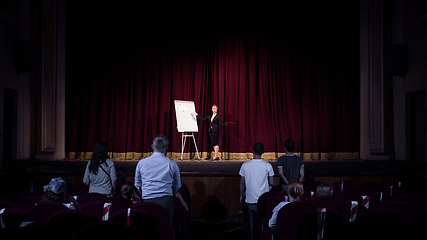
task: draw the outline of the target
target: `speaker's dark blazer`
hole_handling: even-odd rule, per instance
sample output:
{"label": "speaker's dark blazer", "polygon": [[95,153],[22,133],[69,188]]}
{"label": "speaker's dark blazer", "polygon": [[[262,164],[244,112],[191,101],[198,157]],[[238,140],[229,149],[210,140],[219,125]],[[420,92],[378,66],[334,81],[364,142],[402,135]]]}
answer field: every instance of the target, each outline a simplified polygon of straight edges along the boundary
{"label": "speaker's dark blazer", "polygon": [[213,121],[210,121],[212,117],[212,114],[209,114],[209,115],[203,118],[198,115],[197,116],[197,117],[199,120],[204,121],[208,120],[209,122],[209,135],[213,146],[217,146],[218,145],[219,133],[219,126],[228,126],[222,122],[222,119],[220,115],[218,114],[214,117]]}

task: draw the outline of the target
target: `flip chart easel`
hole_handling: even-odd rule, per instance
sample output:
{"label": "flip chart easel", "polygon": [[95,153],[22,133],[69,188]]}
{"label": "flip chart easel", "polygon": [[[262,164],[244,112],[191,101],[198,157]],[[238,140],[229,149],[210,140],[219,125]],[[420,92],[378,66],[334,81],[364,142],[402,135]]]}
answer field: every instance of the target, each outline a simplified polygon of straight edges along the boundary
{"label": "flip chart easel", "polygon": [[177,124],[177,130],[182,133],[182,139],[181,137],[182,142],[181,147],[181,162],[183,159],[183,152],[185,147],[185,143],[188,136],[194,139],[193,140],[199,161],[201,160],[199,155],[197,146],[194,135],[194,132],[198,132],[197,120],[193,112],[195,112],[195,106],[193,101],[190,101],[174,100],[176,116]]}
{"label": "flip chart easel", "polygon": [[183,159],[183,153],[185,146],[185,144],[187,137],[192,137],[193,139],[193,140],[197,154],[197,156],[200,162],[200,157],[198,151],[197,145],[195,139],[194,134],[193,132],[189,133],[184,132],[182,133],[182,137],[181,154],[181,162]]}

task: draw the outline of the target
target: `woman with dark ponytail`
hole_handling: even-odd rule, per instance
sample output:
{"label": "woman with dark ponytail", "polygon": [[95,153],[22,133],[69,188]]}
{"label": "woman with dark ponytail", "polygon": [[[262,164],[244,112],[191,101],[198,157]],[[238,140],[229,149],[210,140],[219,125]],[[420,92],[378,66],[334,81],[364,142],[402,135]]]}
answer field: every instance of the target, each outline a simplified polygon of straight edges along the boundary
{"label": "woman with dark ponytail", "polygon": [[115,191],[117,178],[116,176],[116,172],[113,160],[109,157],[108,152],[108,146],[106,142],[102,141],[98,141],[95,146],[91,159],[88,163],[86,169],[83,180],[83,182],[89,186],[89,192],[98,193],[108,196],[112,196]]}

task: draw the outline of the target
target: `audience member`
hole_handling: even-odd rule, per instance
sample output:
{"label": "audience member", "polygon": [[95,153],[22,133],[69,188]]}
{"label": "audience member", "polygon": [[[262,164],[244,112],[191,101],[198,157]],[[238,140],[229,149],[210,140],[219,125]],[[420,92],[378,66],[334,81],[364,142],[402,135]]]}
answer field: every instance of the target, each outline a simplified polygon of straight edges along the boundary
{"label": "audience member", "polygon": [[331,196],[332,194],[331,190],[331,186],[326,183],[320,183],[317,188],[315,193],[315,197],[327,196]]}
{"label": "audience member", "polygon": [[65,194],[68,187],[67,183],[60,177],[57,177],[52,179],[49,184],[46,192],[42,197],[40,201],[41,202],[55,202],[64,204],[66,206],[71,209],[78,209],[79,205],[77,201],[71,196]]}
{"label": "audience member", "polygon": [[251,160],[242,164],[239,173],[241,175],[240,186],[240,202],[243,202],[244,197],[246,197],[245,200],[248,210],[249,219],[250,223],[250,231],[251,239],[254,239],[254,219],[254,215],[257,211],[257,202],[259,197],[264,193],[270,191],[270,185],[274,185],[273,175],[274,177],[274,172],[271,164],[262,160],[261,157],[264,152],[264,145],[261,143],[256,143],[253,148],[254,158]]}
{"label": "audience member", "polygon": [[290,140],[285,140],[285,150],[286,154],[280,157],[279,158],[277,164],[278,173],[280,177],[280,184],[282,192],[286,192],[287,186],[290,180],[298,179],[301,183],[304,178],[304,163],[302,159],[294,154],[295,145],[294,141]]}
{"label": "audience member", "polygon": [[172,228],[172,224],[174,212],[174,204],[172,196],[176,194],[181,186],[180,171],[177,163],[165,156],[169,142],[169,141],[164,135],[159,135],[153,139],[152,148],[154,152],[152,156],[140,160],[137,165],[135,172],[135,186],[139,191],[144,202],[153,202],[161,205],[167,209],[170,216],[170,225]]}
{"label": "audience member", "polygon": [[134,184],[130,182],[127,182],[121,185],[121,193],[122,197],[123,197],[134,203],[142,202],[142,200],[134,186]]}
{"label": "audience member", "polygon": [[116,170],[116,178],[117,176],[116,185],[116,191],[114,195],[120,195],[121,193],[122,185],[126,183],[127,183],[127,176],[126,169],[123,167],[117,167]]}
{"label": "audience member", "polygon": [[108,147],[106,142],[102,141],[98,141],[95,146],[92,156],[91,160],[87,164],[83,180],[83,182],[89,186],[89,193],[99,193],[110,197],[114,195],[117,181],[116,172],[114,162],[108,155]]}
{"label": "audience member", "polygon": [[294,180],[289,181],[287,191],[286,189],[287,196],[288,194],[289,201],[285,201],[281,202],[273,209],[273,213],[269,221],[269,226],[274,229],[276,229],[277,215],[281,208],[291,202],[300,201],[300,198],[304,192],[303,186],[302,183],[298,180],[294,179]]}

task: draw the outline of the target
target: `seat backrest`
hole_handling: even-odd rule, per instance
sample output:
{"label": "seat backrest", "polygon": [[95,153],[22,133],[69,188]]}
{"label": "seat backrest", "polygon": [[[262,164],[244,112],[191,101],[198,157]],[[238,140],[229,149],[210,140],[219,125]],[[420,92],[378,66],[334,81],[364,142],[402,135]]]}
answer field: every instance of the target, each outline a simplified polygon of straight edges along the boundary
{"label": "seat backrest", "polygon": [[18,205],[9,201],[0,201],[0,209],[7,208],[21,208]]}
{"label": "seat backrest", "polygon": [[50,225],[55,227],[61,231],[63,235],[66,239],[70,239],[79,228],[87,224],[94,222],[99,221],[95,216],[87,212],[75,210],[76,209],[66,209],[55,212],[48,219],[46,223]]}
{"label": "seat backrest", "polygon": [[34,195],[30,195],[23,198],[18,202],[18,206],[21,207],[21,208],[29,211],[33,206],[40,202],[40,201],[42,197],[40,196]]}
{"label": "seat backrest", "polygon": [[270,191],[262,194],[258,199],[257,204],[258,208],[257,213],[259,217],[264,218],[265,218],[266,212],[266,207],[269,201],[271,201],[273,198],[281,196],[284,198],[285,194],[279,191]]}
{"label": "seat backrest", "polygon": [[170,223],[169,214],[167,210],[162,206],[158,204],[150,202],[141,202],[133,204],[129,207],[132,209],[139,209],[144,210],[150,213],[155,217],[156,221],[159,225],[161,234],[161,239],[168,239],[169,237]]}
{"label": "seat backrest", "polygon": [[[342,201],[335,203],[332,207],[332,209],[336,210],[346,217],[347,221],[351,220],[350,219],[351,213],[352,201],[346,200],[347,201]],[[356,217],[356,219],[365,213],[368,210],[363,205],[358,202]]]}
{"label": "seat backrest", "polygon": [[56,212],[61,210],[68,209],[66,206],[60,203],[54,202],[41,202],[34,206],[30,209],[30,212],[37,216],[41,221],[42,223],[46,223],[50,216],[54,214]]}
{"label": "seat backrest", "polygon": [[306,189],[305,187],[304,192],[300,197],[300,200],[305,201],[311,201],[315,196],[315,191],[312,191],[307,188]]}
{"label": "seat backrest", "polygon": [[[296,229],[296,239],[318,239],[318,235],[320,230],[319,225],[318,218],[320,209],[313,209],[306,212],[302,219],[299,223]],[[346,218],[342,214],[335,210],[331,209],[326,209],[323,227],[323,237],[327,236],[335,227],[347,222]]]}
{"label": "seat backrest", "polygon": [[[108,220],[110,222],[118,222],[123,223],[128,225],[137,232],[139,236],[143,239],[155,240],[160,239],[166,239],[161,237],[163,235],[160,227],[160,223],[158,223],[154,214],[146,210],[139,209],[133,208],[135,209],[130,209],[130,214],[128,219],[128,209],[123,209],[116,212],[112,214]],[[169,230],[165,231],[168,232]]]}
{"label": "seat backrest", "polygon": [[375,209],[381,206],[382,202],[381,200],[380,202],[380,199],[373,195],[365,195],[369,197],[368,202],[369,200],[369,208],[367,209]]}
{"label": "seat backrest", "polygon": [[295,239],[296,232],[296,228],[302,219],[306,212],[317,209],[316,205],[311,202],[307,201],[299,201],[297,202],[293,202],[289,203],[280,209],[278,213],[277,220],[277,231],[278,239]]}
{"label": "seat backrest", "polygon": [[104,202],[102,201],[93,201],[84,204],[80,206],[79,211],[83,211],[88,212],[97,217],[98,220],[102,220],[103,214],[103,210]]}
{"label": "seat backrest", "polygon": [[267,221],[271,218],[273,209],[277,206],[280,202],[285,201],[285,198],[281,196],[279,196],[270,200],[267,204],[266,209],[265,218]]}
{"label": "seat backrest", "polygon": [[120,210],[129,208],[129,207],[132,203],[130,200],[125,198],[121,196],[113,196],[115,197],[111,197],[104,199],[104,203],[112,203],[110,210],[110,214]]}
{"label": "seat backrest", "polygon": [[17,208],[6,208],[3,212],[1,216],[3,223],[6,227],[15,224],[20,224],[23,222],[40,222],[40,221],[35,215],[28,211],[23,209]]}

